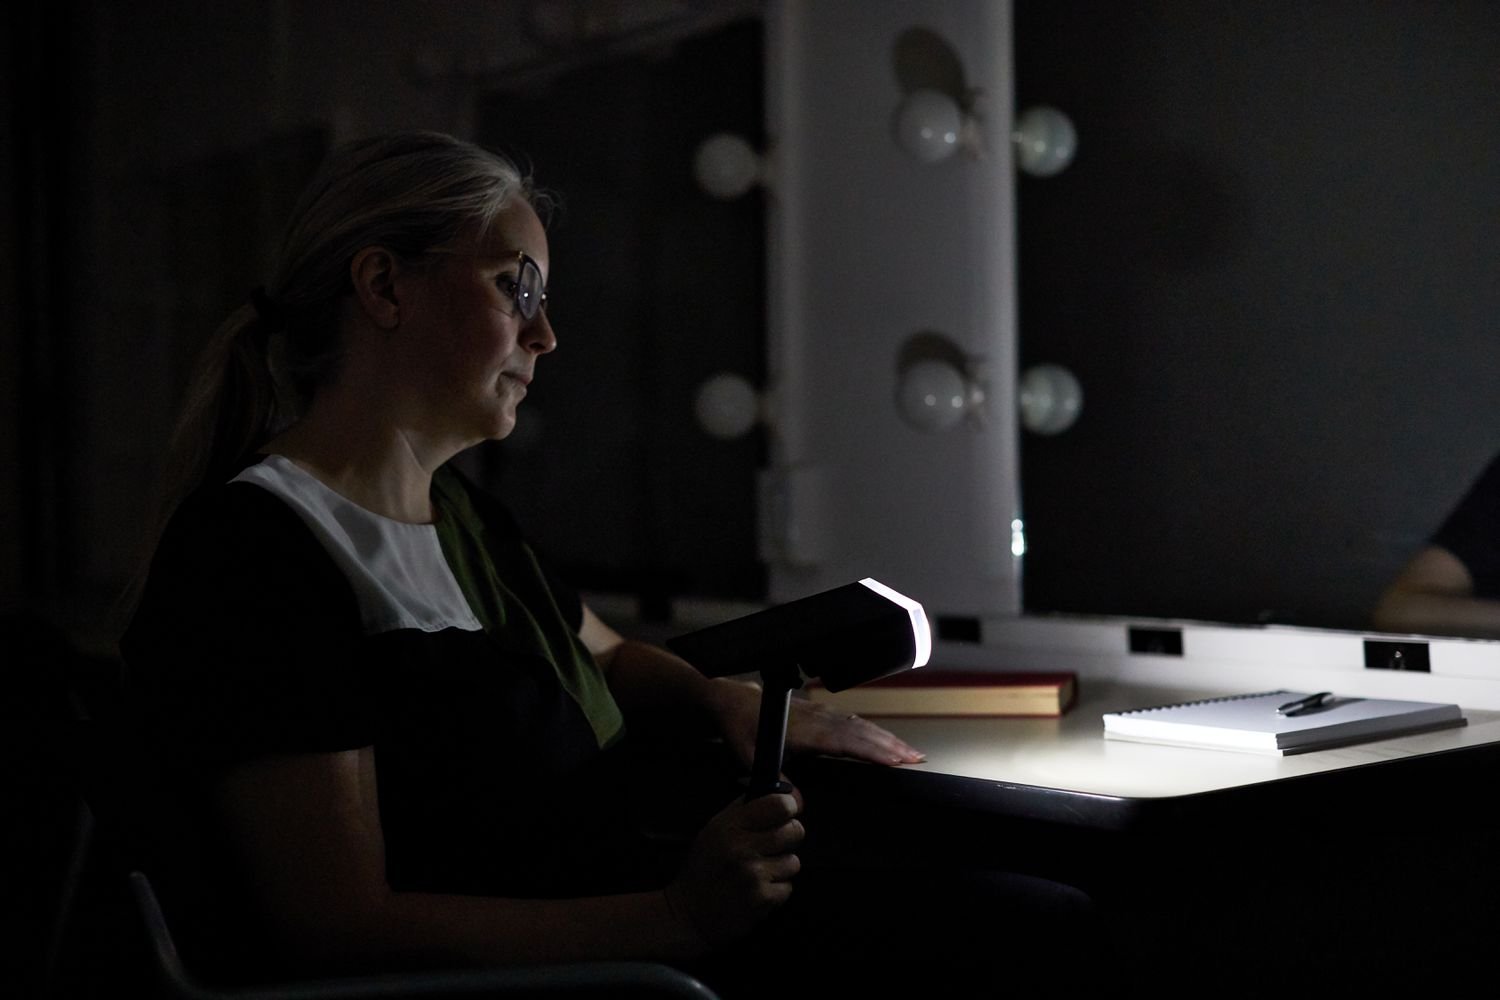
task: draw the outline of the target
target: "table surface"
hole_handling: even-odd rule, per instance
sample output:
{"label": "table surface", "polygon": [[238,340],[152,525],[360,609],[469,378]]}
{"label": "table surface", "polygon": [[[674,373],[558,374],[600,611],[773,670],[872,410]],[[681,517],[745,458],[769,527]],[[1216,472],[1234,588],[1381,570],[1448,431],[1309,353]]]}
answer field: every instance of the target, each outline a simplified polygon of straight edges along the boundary
{"label": "table surface", "polygon": [[1146,744],[1104,739],[1102,713],[1167,704],[1203,697],[1205,692],[1091,680],[1080,687],[1080,699],[1062,718],[879,718],[878,722],[928,755],[925,763],[906,766],[903,770],[972,779],[1008,786],[1025,786],[1091,796],[1138,800],[1175,798],[1481,746],[1500,742],[1500,712],[1465,709],[1466,726],[1284,756]]}
{"label": "table surface", "polygon": [[[1316,974],[1291,987],[1297,995],[1361,993],[1453,991],[1489,953],[1472,899],[1500,898],[1490,859],[1500,814],[1488,806],[1488,775],[1500,770],[1500,712],[1465,708],[1466,726],[1284,756],[1105,740],[1101,714],[1245,691],[1188,691],[1089,678],[1082,681],[1080,701],[1061,718],[881,718],[877,720],[929,755],[924,764],[890,768],[830,757],[811,758],[807,802],[826,803],[852,833],[832,840],[843,849],[884,852],[925,861],[941,850],[957,864],[996,864],[1079,886],[1095,896],[1111,915],[1110,933],[1130,962],[1182,969],[1188,980],[1218,975],[1220,967],[1249,967],[1290,940],[1317,951]],[[1401,930],[1336,933],[1330,927]],[[1309,857],[1320,884],[1308,889]],[[1221,983],[1235,997],[1259,996]]]}

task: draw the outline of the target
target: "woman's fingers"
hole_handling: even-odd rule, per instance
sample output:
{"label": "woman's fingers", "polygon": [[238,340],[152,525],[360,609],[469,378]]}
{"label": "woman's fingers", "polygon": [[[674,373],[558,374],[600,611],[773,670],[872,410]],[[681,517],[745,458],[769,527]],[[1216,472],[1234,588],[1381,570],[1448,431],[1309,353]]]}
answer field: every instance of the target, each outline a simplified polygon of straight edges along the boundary
{"label": "woman's fingers", "polygon": [[925,754],[876,723],[855,714],[840,715],[824,705],[799,700],[794,703],[788,724],[788,746],[798,750],[838,754],[884,764],[901,764],[918,763],[925,760]]}

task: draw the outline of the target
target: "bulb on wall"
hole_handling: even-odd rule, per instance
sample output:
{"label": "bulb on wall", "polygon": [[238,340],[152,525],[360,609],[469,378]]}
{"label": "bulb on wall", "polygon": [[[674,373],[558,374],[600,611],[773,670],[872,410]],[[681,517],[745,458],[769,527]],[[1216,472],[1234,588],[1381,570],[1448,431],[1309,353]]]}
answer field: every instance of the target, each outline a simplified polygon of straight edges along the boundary
{"label": "bulb on wall", "polygon": [[924,331],[911,336],[898,354],[896,369],[896,404],[898,413],[909,426],[924,432],[940,432],[953,427],[966,419],[983,422],[987,392],[987,367],[982,361],[967,354],[952,340],[940,333]]}
{"label": "bulb on wall", "polygon": [[1070,428],[1077,420],[1083,404],[1083,396],[1081,384],[1071,371],[1059,365],[1043,362],[1024,371],[1018,386],[1018,404],[1023,425],[1032,432],[1044,435],[1058,434]]}
{"label": "bulb on wall", "polygon": [[728,200],[740,197],[753,187],[765,181],[765,162],[745,138],[729,133],[717,133],[704,140],[697,148],[693,162],[694,176],[700,188],[713,197]]}
{"label": "bulb on wall", "polygon": [[[920,162],[930,164],[945,161],[961,150],[971,159],[983,159],[982,94],[976,91],[966,96],[967,106],[949,94],[935,89],[917,88],[908,93],[898,107],[894,124],[894,135],[898,145]],[[1050,177],[1068,168],[1077,151],[1077,132],[1068,116],[1054,107],[1038,106],[1027,110],[1016,119],[1011,135],[1017,168],[1031,176]]]}
{"label": "bulb on wall", "polygon": [[1072,162],[1077,148],[1077,134],[1072,122],[1062,111],[1050,106],[1037,106],[1024,111],[1015,121],[1012,136],[1018,168],[1027,174],[1040,177],[1050,177],[1062,171]]}
{"label": "bulb on wall", "polygon": [[695,414],[700,427],[711,436],[724,440],[738,438],[749,432],[764,416],[763,400],[748,380],[734,373],[722,372],[711,377],[701,384],[695,396]]}
{"label": "bulb on wall", "polygon": [[971,405],[971,387],[961,372],[950,363],[934,359],[925,359],[912,364],[903,371],[898,387],[898,408],[904,419],[914,428],[929,432],[946,430],[961,421]]}
{"label": "bulb on wall", "polygon": [[895,138],[900,147],[922,163],[935,163],[946,159],[959,149],[964,131],[964,116],[957,102],[947,94],[931,88],[919,88],[908,93],[898,107],[894,125]]}

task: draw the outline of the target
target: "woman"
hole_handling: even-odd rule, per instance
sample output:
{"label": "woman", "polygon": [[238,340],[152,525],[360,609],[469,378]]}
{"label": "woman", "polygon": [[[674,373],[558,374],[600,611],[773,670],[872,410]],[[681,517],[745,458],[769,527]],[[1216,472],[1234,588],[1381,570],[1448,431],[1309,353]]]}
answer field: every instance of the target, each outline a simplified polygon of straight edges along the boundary
{"label": "woman", "polygon": [[[749,933],[791,895],[803,833],[795,795],[735,798],[709,819],[680,856],[654,849],[629,823],[642,787],[624,780],[628,729],[706,723],[748,762],[759,692],[741,681],[709,679],[663,649],[622,638],[545,571],[504,510],[446,464],[469,446],[510,434],[541,359],[558,345],[546,311],[547,243],[533,188],[504,158],[441,134],[409,133],[357,142],[331,156],[295,208],[271,282],[214,335],[176,442],[180,484],[123,648],[141,710],[177,780],[196,792],[280,954],[318,968],[364,968],[437,959],[497,963],[616,958],[694,961]],[[878,726],[797,703],[788,727],[788,746],[894,764],[920,761],[917,751]]]}

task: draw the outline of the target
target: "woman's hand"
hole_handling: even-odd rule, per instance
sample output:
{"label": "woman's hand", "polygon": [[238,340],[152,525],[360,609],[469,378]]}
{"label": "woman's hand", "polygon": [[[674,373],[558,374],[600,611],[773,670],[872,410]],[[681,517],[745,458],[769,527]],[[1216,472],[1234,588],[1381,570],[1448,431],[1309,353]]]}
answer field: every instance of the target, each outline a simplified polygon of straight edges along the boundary
{"label": "woman's hand", "polygon": [[[882,764],[895,765],[923,762],[925,755],[879,725],[856,715],[841,714],[820,703],[795,697],[791,701],[788,716],[786,747],[789,752],[812,752],[845,756]],[[743,765],[748,767],[753,760],[760,703],[760,687],[750,683],[720,679],[713,709],[720,731]]]}
{"label": "woman's hand", "polygon": [[805,836],[802,824],[796,818],[800,804],[794,794],[771,794],[747,800],[738,798],[718,813],[697,835],[675,880],[664,891],[673,915],[707,945],[714,946],[743,936],[770,912],[787,901],[792,891],[792,880],[802,865],[794,852]]}
{"label": "woman's hand", "polygon": [[851,757],[877,763],[895,765],[923,762],[925,755],[882,727],[857,715],[839,713],[825,705],[802,698],[794,698],[790,706],[787,731],[787,749],[792,752],[807,751]]}

